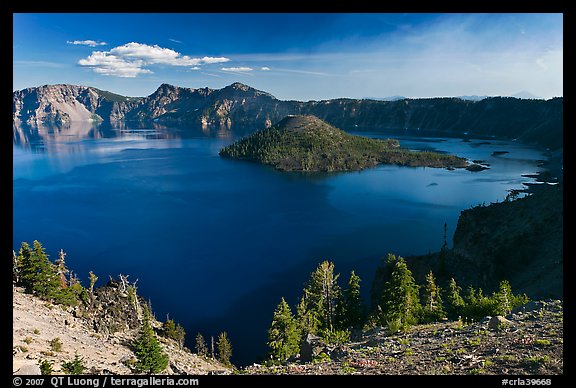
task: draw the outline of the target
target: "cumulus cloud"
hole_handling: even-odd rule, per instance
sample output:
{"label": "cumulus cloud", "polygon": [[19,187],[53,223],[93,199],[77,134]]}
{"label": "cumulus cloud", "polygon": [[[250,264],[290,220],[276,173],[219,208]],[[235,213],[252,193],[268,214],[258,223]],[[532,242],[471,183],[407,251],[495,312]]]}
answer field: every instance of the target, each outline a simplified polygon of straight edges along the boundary
{"label": "cumulus cloud", "polygon": [[67,41],[68,44],[77,45],[84,45],[92,47],[107,45],[109,43],[99,41],[91,40],[76,40],[72,41]]}
{"label": "cumulus cloud", "polygon": [[262,66],[260,70],[265,71],[270,71],[271,69],[271,68],[264,66],[263,68]]}
{"label": "cumulus cloud", "polygon": [[222,71],[233,72],[248,72],[253,71],[253,69],[249,67],[225,67],[221,68]]}
{"label": "cumulus cloud", "polygon": [[108,51],[95,51],[88,57],[78,61],[78,65],[89,67],[100,74],[132,78],[142,74],[149,74],[154,72],[145,67],[152,65],[162,65],[188,67],[193,69],[197,69],[198,65],[228,62],[231,59],[223,57],[210,57],[194,58],[180,53],[171,49],[161,47],[157,45],[150,45],[132,42],[119,46],[115,47]]}

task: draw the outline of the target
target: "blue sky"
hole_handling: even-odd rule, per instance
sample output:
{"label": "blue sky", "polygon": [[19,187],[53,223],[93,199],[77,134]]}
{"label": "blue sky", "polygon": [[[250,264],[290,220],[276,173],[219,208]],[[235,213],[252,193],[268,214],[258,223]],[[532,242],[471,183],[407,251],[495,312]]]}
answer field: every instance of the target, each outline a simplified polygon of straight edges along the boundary
{"label": "blue sky", "polygon": [[194,88],[205,87],[220,88],[237,81],[268,92],[281,99],[314,100],[342,97],[356,98],[393,96],[422,97],[476,95],[511,95],[525,90],[544,99],[563,95],[563,14],[388,14],[384,13],[362,14],[91,14],[37,14],[13,14],[13,90],[59,82],[91,86],[129,96],[148,96],[162,83]]}

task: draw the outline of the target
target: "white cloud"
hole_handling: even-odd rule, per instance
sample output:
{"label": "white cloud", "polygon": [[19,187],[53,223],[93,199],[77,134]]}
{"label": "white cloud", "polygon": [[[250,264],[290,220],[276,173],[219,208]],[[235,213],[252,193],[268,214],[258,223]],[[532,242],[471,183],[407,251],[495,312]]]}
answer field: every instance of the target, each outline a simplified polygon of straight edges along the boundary
{"label": "white cloud", "polygon": [[249,67],[225,67],[221,68],[222,71],[233,72],[246,72],[253,71],[253,69]]}
{"label": "white cloud", "polygon": [[142,60],[128,61],[120,57],[110,54],[109,52],[95,51],[87,58],[79,60],[78,64],[82,66],[90,67],[97,73],[105,75],[109,75],[128,78],[133,78],[141,74],[150,74],[154,72],[143,68],[144,64]]}
{"label": "white cloud", "polygon": [[106,45],[109,43],[90,40],[75,40],[73,41],[67,41],[68,44],[77,45],[86,45],[92,47]]}
{"label": "white cloud", "polygon": [[150,45],[132,42],[119,46],[115,47],[108,51],[95,51],[88,57],[78,61],[78,65],[89,67],[99,74],[133,78],[141,74],[151,74],[153,72],[145,67],[151,65],[189,66],[194,70],[199,70],[199,65],[228,62],[231,59],[223,57],[210,57],[194,58],[180,53],[171,49],[161,47],[157,45]]}
{"label": "white cloud", "polygon": [[183,42],[176,39],[170,38],[169,39],[170,41],[180,44],[184,43]]}
{"label": "white cloud", "polygon": [[193,66],[195,67],[191,67],[190,70],[201,70],[201,67],[197,66]]}
{"label": "white cloud", "polygon": [[271,68],[264,66],[263,68],[262,66],[260,70],[265,71],[270,71],[271,69]]}

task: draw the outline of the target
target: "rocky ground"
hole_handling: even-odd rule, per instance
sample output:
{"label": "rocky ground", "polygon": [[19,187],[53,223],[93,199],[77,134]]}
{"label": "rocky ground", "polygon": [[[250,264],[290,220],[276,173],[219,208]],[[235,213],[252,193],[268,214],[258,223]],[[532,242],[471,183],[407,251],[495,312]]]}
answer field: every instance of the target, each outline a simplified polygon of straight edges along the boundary
{"label": "rocky ground", "polygon": [[364,334],[360,340],[334,349],[324,348],[324,352],[330,355],[330,359],[320,356],[310,363],[302,364],[296,363],[280,366],[253,365],[242,371],[248,374],[288,374],[333,375],[350,374],[354,375],[375,374],[411,375],[442,374],[446,375],[473,374],[516,375],[563,375],[563,303],[557,300],[539,302],[530,302],[525,307],[506,317],[486,318],[479,323],[465,324],[458,322],[447,322],[416,326],[406,333],[387,335],[385,328],[377,328]]}
{"label": "rocky ground", "polygon": [[[129,344],[137,337],[138,329],[130,329],[105,334],[96,332],[93,327],[93,323],[84,318],[78,317],[73,308],[66,308],[43,301],[33,296],[23,293],[23,289],[15,288],[13,294],[13,373],[39,373],[38,364],[40,360],[47,360],[53,363],[54,374],[62,373],[61,363],[74,359],[76,353],[84,359],[85,372],[93,374],[133,374],[129,365],[134,356]],[[163,346],[170,359],[169,366],[165,374],[223,374],[230,373],[229,369],[212,360],[200,357],[186,349],[180,349],[175,341],[160,337]],[[57,337],[62,346],[58,352],[51,343]],[[159,322],[153,323],[159,328]]]}

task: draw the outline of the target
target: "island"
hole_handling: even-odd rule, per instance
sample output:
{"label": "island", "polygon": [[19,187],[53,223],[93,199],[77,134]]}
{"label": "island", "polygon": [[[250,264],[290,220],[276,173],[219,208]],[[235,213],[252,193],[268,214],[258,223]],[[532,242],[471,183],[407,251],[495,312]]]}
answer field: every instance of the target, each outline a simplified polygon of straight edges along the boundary
{"label": "island", "polygon": [[356,171],[382,164],[389,164],[415,167],[464,168],[468,166],[466,159],[451,155],[427,151],[415,151],[401,148],[398,140],[394,139],[383,140],[351,135],[312,115],[289,115],[273,126],[258,131],[220,150],[219,156],[227,158],[251,161],[271,166],[282,171],[330,172],[335,171]]}

